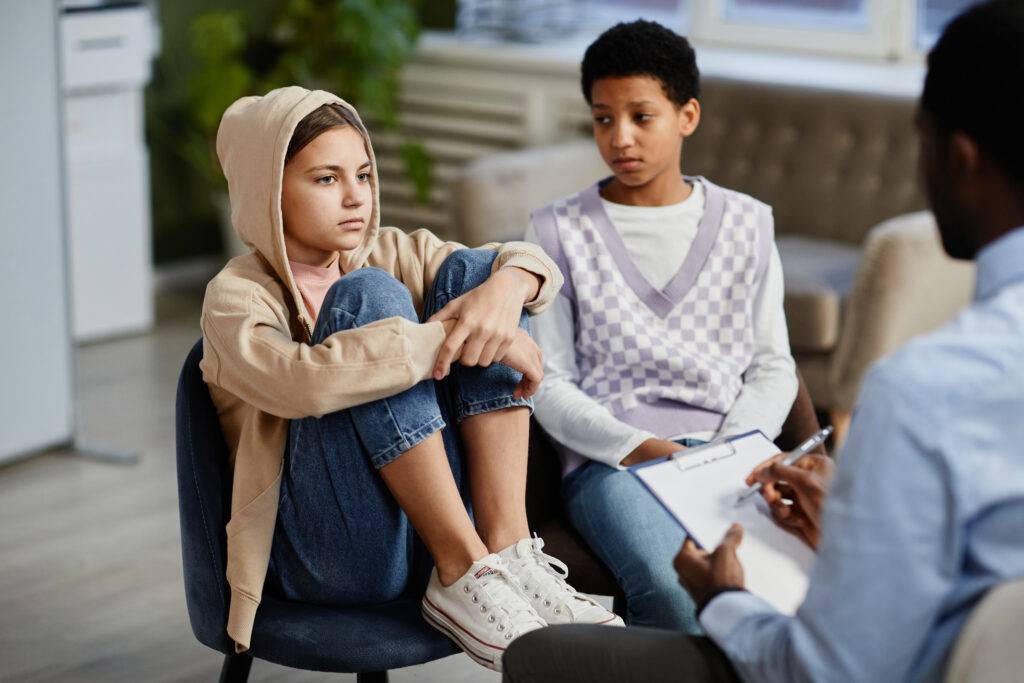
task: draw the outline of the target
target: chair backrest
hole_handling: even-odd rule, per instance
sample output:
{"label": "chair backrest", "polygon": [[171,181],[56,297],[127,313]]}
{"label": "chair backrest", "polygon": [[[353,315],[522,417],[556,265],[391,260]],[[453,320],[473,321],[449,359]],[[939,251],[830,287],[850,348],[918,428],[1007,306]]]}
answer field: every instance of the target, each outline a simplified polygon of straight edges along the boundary
{"label": "chair backrest", "polygon": [[227,448],[216,411],[199,367],[203,352],[201,338],[192,348],[185,361],[178,383],[176,405],[176,453],[183,570],[187,607],[192,628],[197,639],[207,646],[226,653],[233,652],[233,645],[226,633],[229,593],[226,577],[226,540],[225,525],[230,513],[231,474]]}

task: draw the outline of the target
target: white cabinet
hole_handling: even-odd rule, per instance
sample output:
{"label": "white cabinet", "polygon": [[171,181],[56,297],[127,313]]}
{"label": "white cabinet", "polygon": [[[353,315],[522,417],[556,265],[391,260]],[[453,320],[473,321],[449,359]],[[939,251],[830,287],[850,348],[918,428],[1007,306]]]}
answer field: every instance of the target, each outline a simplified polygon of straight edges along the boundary
{"label": "white cabinet", "polygon": [[64,263],[64,214],[62,210],[62,190],[57,47],[56,34],[57,12],[53,3],[36,0],[0,0],[0,150],[0,239],[3,243],[3,266],[0,270],[0,310],[4,311],[0,337],[0,462],[71,440],[73,430],[73,374]]}
{"label": "white cabinet", "polygon": [[143,89],[150,76],[150,62],[158,47],[158,36],[149,7],[141,4],[65,12],[61,18],[61,45],[71,297],[73,335],[80,342],[149,329],[153,322],[151,223],[148,152],[145,145]]}

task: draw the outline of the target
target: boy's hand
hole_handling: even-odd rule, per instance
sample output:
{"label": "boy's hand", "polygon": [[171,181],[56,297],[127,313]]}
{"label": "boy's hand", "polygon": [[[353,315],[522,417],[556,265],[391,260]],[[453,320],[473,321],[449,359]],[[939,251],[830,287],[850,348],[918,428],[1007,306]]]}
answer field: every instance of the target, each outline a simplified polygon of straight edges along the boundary
{"label": "boy's hand", "polygon": [[674,561],[679,581],[698,605],[702,606],[714,592],[726,588],[744,588],[744,571],[735,552],[742,541],[743,529],[740,524],[733,524],[728,530],[721,544],[711,553],[698,548],[692,540],[687,538]]}
{"label": "boy's hand", "polygon": [[488,366],[506,356],[520,331],[519,322],[524,303],[535,296],[539,285],[537,277],[519,268],[510,267],[501,269],[491,275],[483,284],[453,300],[429,318],[427,322],[457,320],[438,353],[433,374],[435,381],[449,375],[451,363],[457,360],[466,366]]}
{"label": "boy's hand", "polygon": [[835,465],[831,458],[814,454],[805,455],[790,466],[781,463],[784,454],[780,454],[757,466],[746,479],[747,485],[762,482],[761,495],[769,505],[776,523],[803,539],[811,548],[816,548],[820,539],[820,519],[825,497],[834,475]]}
{"label": "boy's hand", "polygon": [[652,460],[665,457],[671,454],[684,449],[684,446],[674,442],[661,439],[652,438],[644,441],[632,451],[619,463],[624,466],[630,466]]}

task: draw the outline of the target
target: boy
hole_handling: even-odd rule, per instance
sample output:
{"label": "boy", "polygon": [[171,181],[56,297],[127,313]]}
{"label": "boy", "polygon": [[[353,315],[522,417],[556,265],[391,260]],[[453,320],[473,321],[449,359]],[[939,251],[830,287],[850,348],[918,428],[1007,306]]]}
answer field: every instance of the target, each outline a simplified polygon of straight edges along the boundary
{"label": "boy", "polygon": [[692,600],[679,585],[671,561],[685,537],[680,526],[625,468],[718,437],[758,429],[775,439],[796,396],[797,384],[784,317],[781,262],[774,244],[771,208],[747,196],[680,173],[683,141],[697,130],[700,118],[699,75],[689,41],[654,22],[638,21],[610,28],[587,49],[582,65],[582,91],[592,109],[594,139],[613,176],[534,213],[525,240],[540,244],[562,271],[566,283],[551,310],[535,320],[535,335],[545,355],[545,380],[536,398],[536,418],[557,443],[563,462],[563,490],[568,513],[577,530],[615,574],[628,600],[627,622],[697,631]]}

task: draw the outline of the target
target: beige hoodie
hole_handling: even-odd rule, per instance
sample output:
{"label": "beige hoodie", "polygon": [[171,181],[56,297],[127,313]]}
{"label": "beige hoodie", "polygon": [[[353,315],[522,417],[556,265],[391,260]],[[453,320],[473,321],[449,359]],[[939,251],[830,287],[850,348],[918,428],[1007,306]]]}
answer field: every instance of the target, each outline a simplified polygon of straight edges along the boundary
{"label": "beige hoodie", "polygon": [[[253,253],[231,259],[207,287],[202,314],[204,352],[201,367],[224,431],[234,467],[230,521],[227,525],[227,578],[232,590],[227,630],[238,651],[248,650],[255,616],[262,593],[276,519],[284,449],[290,419],[321,415],[396,394],[428,377],[445,334],[442,323],[419,324],[397,317],[332,335],[322,344],[310,345],[313,324],[298,292],[286,255],[281,208],[284,157],[296,123],[323,104],[338,103],[355,112],[347,103],[327,92],[291,87],[236,101],[222,116],[216,147],[228,183],[233,227]],[[373,210],[362,245],[340,256],[344,273],[369,265],[386,270],[408,286],[417,311],[422,313],[424,296],[446,256],[463,245],[442,241],[423,229],[409,234],[395,228],[380,228],[376,162],[368,138],[367,149],[372,166]],[[549,305],[563,282],[556,265],[536,246],[524,243],[485,245],[498,251],[493,270],[514,265],[537,275],[543,282],[536,298],[525,307],[534,314]]]}

